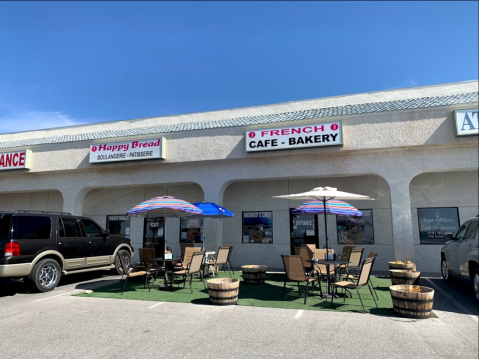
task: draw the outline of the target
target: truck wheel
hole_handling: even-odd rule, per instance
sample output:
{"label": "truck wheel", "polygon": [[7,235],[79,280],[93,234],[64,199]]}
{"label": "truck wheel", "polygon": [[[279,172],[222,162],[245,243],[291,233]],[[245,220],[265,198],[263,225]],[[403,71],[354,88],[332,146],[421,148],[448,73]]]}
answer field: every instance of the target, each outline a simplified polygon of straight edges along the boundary
{"label": "truck wheel", "polygon": [[451,275],[449,270],[447,266],[447,262],[445,256],[442,256],[441,261],[441,273],[444,281],[446,282],[450,282],[451,280]]}
{"label": "truck wheel", "polygon": [[43,292],[47,292],[53,290],[58,284],[60,280],[61,274],[61,269],[58,263],[52,259],[48,258],[40,261],[34,266],[31,272],[28,277],[29,283],[29,287],[34,291]]}
{"label": "truck wheel", "polygon": [[477,268],[474,268],[472,279],[473,283],[473,287],[476,299],[479,303],[479,268],[475,267]]}
{"label": "truck wheel", "polygon": [[[122,257],[126,267],[128,267],[130,264],[131,260],[131,256],[129,252],[126,250],[122,249],[117,252],[122,256]],[[124,274],[123,269],[121,265],[121,263],[117,255],[116,257],[115,255],[115,269],[117,274],[122,275]]]}

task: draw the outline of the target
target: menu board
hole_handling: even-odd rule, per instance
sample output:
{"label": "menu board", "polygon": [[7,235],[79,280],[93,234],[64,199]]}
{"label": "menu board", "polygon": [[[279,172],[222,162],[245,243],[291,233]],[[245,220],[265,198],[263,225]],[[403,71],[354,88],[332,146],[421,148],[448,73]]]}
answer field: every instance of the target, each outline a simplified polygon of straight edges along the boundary
{"label": "menu board", "polygon": [[418,220],[420,239],[420,244],[443,244],[447,241],[444,239],[446,233],[451,233],[454,235],[459,228],[459,224],[458,207],[452,207],[450,208],[417,208],[418,216]]}

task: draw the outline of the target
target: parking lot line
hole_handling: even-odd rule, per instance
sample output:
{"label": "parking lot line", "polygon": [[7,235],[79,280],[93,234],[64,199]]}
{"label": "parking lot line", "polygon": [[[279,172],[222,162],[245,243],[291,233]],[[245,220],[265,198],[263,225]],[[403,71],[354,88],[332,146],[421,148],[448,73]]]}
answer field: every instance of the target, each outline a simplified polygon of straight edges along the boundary
{"label": "parking lot line", "polygon": [[302,315],[304,312],[304,310],[299,310],[295,316],[294,319],[299,319]]}
{"label": "parking lot line", "polygon": [[166,302],[161,302],[159,303],[158,303],[149,307],[148,308],[148,309],[152,309],[160,305],[165,303]]}
{"label": "parking lot line", "polygon": [[53,296],[51,296],[44,298],[33,301],[34,303],[58,297],[73,293],[78,292],[78,293],[84,290],[77,290],[79,289],[72,291],[60,294]]}
{"label": "parking lot line", "polygon": [[433,283],[430,279],[426,278],[424,278],[427,282],[437,290],[440,292],[447,298],[455,305],[470,317],[477,323],[479,323],[478,317],[476,316],[466,308],[458,302],[445,291]]}

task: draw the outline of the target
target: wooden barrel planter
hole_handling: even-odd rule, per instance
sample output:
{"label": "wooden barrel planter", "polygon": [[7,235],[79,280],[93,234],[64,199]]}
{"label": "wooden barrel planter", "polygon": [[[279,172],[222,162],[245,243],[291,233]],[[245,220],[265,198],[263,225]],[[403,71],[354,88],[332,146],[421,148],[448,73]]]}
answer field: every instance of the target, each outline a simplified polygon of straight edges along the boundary
{"label": "wooden barrel planter", "polygon": [[388,262],[390,271],[392,269],[411,270],[415,270],[415,266],[414,263],[410,262],[409,261],[405,263],[401,262],[393,261],[395,262]]}
{"label": "wooden barrel planter", "polygon": [[209,295],[209,299],[210,303],[218,305],[235,305],[237,302],[239,291],[239,280],[235,278],[215,278],[207,281]]}
{"label": "wooden barrel planter", "polygon": [[390,272],[391,281],[393,285],[405,284],[410,285],[419,285],[420,276],[420,272],[418,271],[406,270],[395,269],[391,269]]}
{"label": "wooden barrel planter", "polygon": [[263,265],[246,265],[241,267],[243,275],[243,280],[244,284],[251,284],[256,285],[265,283],[266,272],[267,266]]}
{"label": "wooden barrel planter", "polygon": [[[421,319],[429,317],[433,306],[434,290],[430,288],[421,286],[412,286],[404,284],[399,285],[394,285],[389,287],[394,309],[397,315],[404,317]],[[410,290],[418,290],[416,292]]]}

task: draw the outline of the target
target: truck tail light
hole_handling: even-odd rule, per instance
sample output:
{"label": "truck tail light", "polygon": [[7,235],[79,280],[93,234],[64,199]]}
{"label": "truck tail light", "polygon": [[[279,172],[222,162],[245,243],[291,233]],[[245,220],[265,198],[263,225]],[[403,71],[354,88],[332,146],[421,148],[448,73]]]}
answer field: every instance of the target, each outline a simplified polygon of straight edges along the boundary
{"label": "truck tail light", "polygon": [[4,255],[8,257],[11,256],[17,256],[21,255],[20,247],[18,243],[14,242],[7,242],[5,248],[5,253]]}

